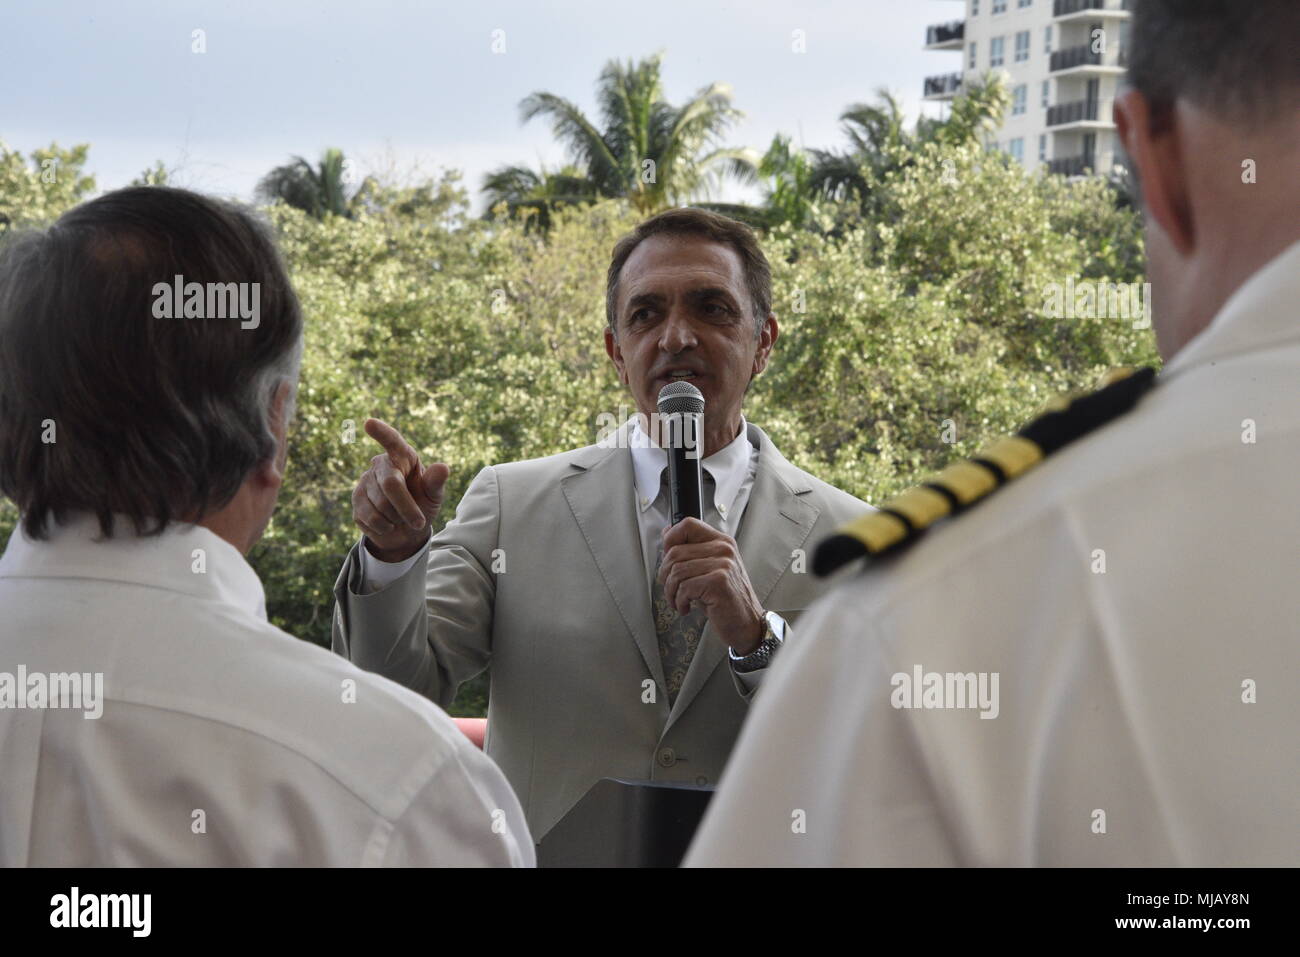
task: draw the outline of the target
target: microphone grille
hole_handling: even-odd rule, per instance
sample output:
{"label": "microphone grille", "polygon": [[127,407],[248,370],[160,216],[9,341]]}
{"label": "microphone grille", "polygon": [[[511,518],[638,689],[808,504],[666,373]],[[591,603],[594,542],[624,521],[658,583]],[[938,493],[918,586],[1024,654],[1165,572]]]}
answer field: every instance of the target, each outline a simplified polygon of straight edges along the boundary
{"label": "microphone grille", "polygon": [[703,413],[705,404],[703,395],[698,388],[688,382],[671,382],[659,392],[657,404],[660,414],[692,413],[697,414]]}

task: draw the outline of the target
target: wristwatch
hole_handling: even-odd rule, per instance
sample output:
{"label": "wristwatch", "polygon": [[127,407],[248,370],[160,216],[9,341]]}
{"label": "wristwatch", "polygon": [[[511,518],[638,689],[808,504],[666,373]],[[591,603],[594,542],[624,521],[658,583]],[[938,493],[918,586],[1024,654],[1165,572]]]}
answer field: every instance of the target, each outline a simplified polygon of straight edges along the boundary
{"label": "wristwatch", "polygon": [[764,613],[765,633],[758,647],[748,655],[739,658],[729,647],[728,653],[734,669],[740,673],[746,673],[762,669],[768,665],[776,651],[782,644],[785,636],[786,622],[774,612],[768,611]]}

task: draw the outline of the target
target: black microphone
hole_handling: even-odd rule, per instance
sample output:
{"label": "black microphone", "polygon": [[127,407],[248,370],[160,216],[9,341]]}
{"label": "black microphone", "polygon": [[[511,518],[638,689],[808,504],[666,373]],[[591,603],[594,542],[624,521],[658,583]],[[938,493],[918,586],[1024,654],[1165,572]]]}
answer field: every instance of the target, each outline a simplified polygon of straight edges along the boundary
{"label": "black microphone", "polygon": [[701,503],[702,477],[701,463],[703,430],[702,420],[705,403],[701,392],[687,381],[671,382],[660,391],[657,402],[661,426],[660,436],[668,453],[668,459],[671,511],[671,524],[675,525],[686,517],[703,518]]}

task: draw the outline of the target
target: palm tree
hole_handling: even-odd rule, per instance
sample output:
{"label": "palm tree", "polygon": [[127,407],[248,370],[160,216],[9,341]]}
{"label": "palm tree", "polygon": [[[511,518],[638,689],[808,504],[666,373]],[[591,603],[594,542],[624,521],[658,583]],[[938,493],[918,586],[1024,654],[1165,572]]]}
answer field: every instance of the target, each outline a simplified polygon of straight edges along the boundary
{"label": "palm tree", "polygon": [[917,134],[921,142],[932,141],[947,145],[978,144],[982,142],[985,133],[997,128],[1001,123],[1010,98],[1002,73],[986,73],[981,80],[970,85],[961,95],[954,99],[949,115],[943,119],[924,118],[918,119]]}
{"label": "palm tree", "polygon": [[484,180],[483,191],[489,195],[488,214],[503,203],[511,216],[521,210],[529,210],[533,212],[526,221],[526,229],[539,228],[544,231],[550,228],[552,211],[564,205],[574,205],[596,200],[600,195],[591,181],[578,167],[570,164],[555,172],[546,171],[544,165],[539,173],[522,166],[506,166],[488,174]]}
{"label": "palm tree", "polygon": [[817,193],[813,183],[814,167],[808,151],[792,148],[790,137],[776,133],[759,166],[760,175],[770,178],[764,201],[765,224],[771,226],[786,222],[802,228],[807,223],[812,212]]}
{"label": "palm tree", "polygon": [[1008,102],[1008,94],[999,74],[989,74],[980,82],[972,85],[954,101],[949,116],[941,119],[921,117],[911,133],[906,129],[903,109],[897,98],[886,89],[876,90],[876,104],[853,103],[839,116],[851,147],[842,151],[811,150],[813,167],[809,182],[815,194],[832,199],[844,199],[854,195],[866,206],[872,182],[892,170],[908,164],[907,154],[921,144],[933,142],[949,145],[979,142],[985,132],[999,124]]}
{"label": "palm tree", "polygon": [[369,177],[353,191],[347,181],[344,152],[336,148],[328,148],[323,153],[316,168],[300,156],[294,156],[290,163],[274,168],[259,183],[256,189],[257,197],[265,202],[281,201],[321,220],[329,214],[353,219],[367,188],[371,182]]}
{"label": "palm tree", "polygon": [[719,146],[721,135],[744,114],[732,106],[730,87],[717,82],[698,91],[691,100],[679,107],[665,101],[660,77],[661,53],[637,62],[608,61],[596,84],[601,118],[600,129],[571,101],[549,92],[535,92],[519,103],[522,124],[540,116],[551,119],[554,136],[566,146],[572,163],[556,174],[538,173],[519,167],[505,167],[488,175],[483,184],[492,208],[502,201],[513,207],[550,208],[560,202],[582,202],[601,197],[626,197],[640,213],[647,214],[707,193],[729,176],[746,183],[755,182],[759,158],[753,150]]}

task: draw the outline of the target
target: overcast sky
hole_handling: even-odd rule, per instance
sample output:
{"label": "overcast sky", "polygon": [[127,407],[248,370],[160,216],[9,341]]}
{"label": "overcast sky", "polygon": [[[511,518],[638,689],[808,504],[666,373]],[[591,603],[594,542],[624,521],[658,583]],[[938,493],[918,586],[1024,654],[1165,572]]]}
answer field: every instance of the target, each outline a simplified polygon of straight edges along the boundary
{"label": "overcast sky", "polygon": [[[595,121],[594,83],[605,62],[662,52],[665,96],[676,105],[713,81],[729,83],[745,119],[732,130],[727,143],[764,149],[778,130],[807,147],[841,147],[838,113],[885,85],[900,96],[911,118],[918,114],[923,76],[959,69],[960,53],[923,51],[925,25],[963,16],[961,0],[659,0],[642,3],[578,0],[157,0],[0,0],[0,37],[4,40],[6,81],[0,86],[0,138],[12,149],[90,143],[89,169],[101,190],[123,185],[159,159],[174,171],[174,184],[249,199],[260,176],[295,153],[315,161],[326,146],[340,146],[363,173],[395,164],[399,171],[461,168],[476,202],[484,172],[505,164],[554,167],[566,159],[543,119],[520,126],[517,103],[532,91],[548,91],[574,101]],[[194,29],[205,30],[206,53],[191,53]],[[806,53],[791,52],[796,29],[806,37]],[[493,31],[504,31],[505,53],[493,53]]]}

